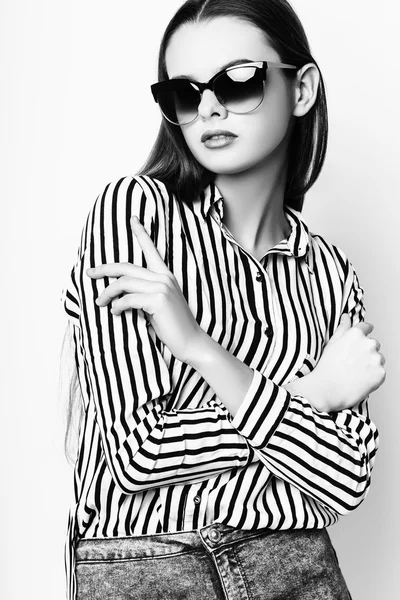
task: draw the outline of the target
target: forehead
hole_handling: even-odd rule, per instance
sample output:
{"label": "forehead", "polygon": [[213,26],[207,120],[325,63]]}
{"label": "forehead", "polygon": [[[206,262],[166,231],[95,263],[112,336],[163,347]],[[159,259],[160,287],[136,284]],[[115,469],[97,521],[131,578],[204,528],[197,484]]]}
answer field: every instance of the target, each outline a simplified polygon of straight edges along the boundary
{"label": "forehead", "polygon": [[166,65],[169,78],[185,75],[201,81],[206,81],[227,64],[235,60],[246,59],[254,61],[279,60],[279,56],[269,44],[263,31],[254,25],[243,20],[231,17],[220,17],[198,23],[188,23],[182,26],[173,34],[166,51]]}

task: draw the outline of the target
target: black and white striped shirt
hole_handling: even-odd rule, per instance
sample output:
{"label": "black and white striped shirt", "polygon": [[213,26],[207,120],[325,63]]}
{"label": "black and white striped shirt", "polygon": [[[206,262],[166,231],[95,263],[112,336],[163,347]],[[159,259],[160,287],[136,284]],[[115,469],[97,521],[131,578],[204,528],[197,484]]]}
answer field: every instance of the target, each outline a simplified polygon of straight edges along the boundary
{"label": "black and white striped shirt", "polygon": [[[73,547],[78,538],[125,536],[196,529],[215,521],[239,528],[320,528],[337,522],[338,516],[354,509],[365,498],[378,444],[378,432],[369,418],[366,399],[355,409],[329,414],[317,411],[303,396],[291,396],[283,386],[295,377],[305,376],[314,367],[344,312],[351,315],[353,324],[364,318],[363,293],[353,268],[341,250],[309,231],[299,212],[285,208],[292,233],[258,260],[241,247],[223,224],[223,199],[213,183],[191,204],[183,203],[160,182],[148,177],[126,177],[108,185],[96,201],[84,227],[77,261],[62,297],[75,344],[75,356],[85,409],[75,470],[75,500],[70,514],[67,553],[70,599],[75,595]],[[109,307],[98,307],[94,302],[111,279],[90,279],[85,269],[104,263],[129,262],[146,267],[144,256],[130,226],[131,215],[137,215],[150,234],[163,259],[176,278],[196,320],[211,337],[254,370],[253,381],[234,419],[203,378],[191,367],[174,358],[168,349],[155,335],[142,310],[131,310],[114,317]]]}

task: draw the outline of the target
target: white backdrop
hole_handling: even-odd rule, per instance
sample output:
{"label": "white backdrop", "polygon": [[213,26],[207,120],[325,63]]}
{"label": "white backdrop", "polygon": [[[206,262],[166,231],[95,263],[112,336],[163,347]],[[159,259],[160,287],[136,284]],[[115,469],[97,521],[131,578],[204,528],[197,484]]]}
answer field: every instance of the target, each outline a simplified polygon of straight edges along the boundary
{"label": "white backdrop", "polygon": [[[63,455],[63,407],[58,397],[58,365],[65,320],[59,299],[68,273],[74,261],[81,228],[95,198],[108,181],[137,172],[150,150],[160,119],[148,87],[156,78],[157,48],[163,28],[181,2],[177,0],[155,0],[143,3],[132,0],[0,0],[0,135],[1,193],[4,218],[2,229],[2,302],[1,451],[2,485],[0,496],[1,599],[64,599],[63,544],[73,474]],[[381,446],[374,472],[372,490],[362,506],[330,530],[354,600],[372,600],[398,597],[399,539],[398,499],[399,489],[399,450],[397,441],[400,413],[396,382],[400,365],[399,326],[396,312],[399,299],[398,231],[399,227],[398,145],[399,49],[394,45],[398,32],[395,0],[292,0],[302,21],[327,82],[331,129],[329,150],[323,174],[306,199],[305,214],[311,227],[344,249],[355,265],[366,293],[367,318],[376,325],[375,333],[387,358],[388,377],[384,387],[371,397],[371,411],[381,433]]]}

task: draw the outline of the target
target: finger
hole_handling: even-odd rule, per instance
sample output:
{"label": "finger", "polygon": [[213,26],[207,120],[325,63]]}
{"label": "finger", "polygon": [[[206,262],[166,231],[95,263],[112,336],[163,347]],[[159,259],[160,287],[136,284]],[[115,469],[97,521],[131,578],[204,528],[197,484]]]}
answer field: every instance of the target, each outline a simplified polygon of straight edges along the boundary
{"label": "finger", "polygon": [[126,277],[124,276],[106,287],[99,297],[95,300],[98,306],[105,306],[114,298],[118,297],[122,294],[137,293],[147,293],[152,294],[164,291],[165,285],[161,282],[144,280],[139,278]]}
{"label": "finger", "polygon": [[385,365],[386,361],[386,360],[385,356],[381,353],[379,353],[381,358],[381,364],[384,365]]}
{"label": "finger", "polygon": [[332,341],[339,339],[344,333],[346,331],[351,328],[351,320],[350,316],[346,313],[344,313],[341,317],[339,324],[331,338]]}
{"label": "finger", "polygon": [[97,279],[105,277],[119,277],[123,276],[136,277],[152,281],[157,280],[157,275],[148,269],[134,265],[131,263],[106,263],[86,270],[87,275],[93,279]]}
{"label": "finger", "polygon": [[114,305],[111,309],[111,313],[117,316],[119,316],[122,312],[133,309],[141,309],[150,315],[154,313],[156,309],[155,304],[155,297],[153,294],[137,293],[132,294],[128,294],[117,300]]}
{"label": "finger", "polygon": [[374,343],[374,345],[376,352],[380,352],[379,351],[381,347],[381,345],[379,341],[375,339],[371,338],[370,339],[372,340],[370,341]]}
{"label": "finger", "polygon": [[353,326],[356,328],[359,328],[366,336],[370,334],[373,331],[374,327],[371,323],[365,322],[360,322]]}
{"label": "finger", "polygon": [[339,326],[340,327],[344,330],[350,329],[351,327],[351,318],[349,314],[347,313],[343,313],[345,314],[342,314],[340,319]]}
{"label": "finger", "polygon": [[136,216],[131,217],[131,227],[141,247],[148,266],[153,272],[163,273],[170,272],[159,253],[152,240],[145,229]]}

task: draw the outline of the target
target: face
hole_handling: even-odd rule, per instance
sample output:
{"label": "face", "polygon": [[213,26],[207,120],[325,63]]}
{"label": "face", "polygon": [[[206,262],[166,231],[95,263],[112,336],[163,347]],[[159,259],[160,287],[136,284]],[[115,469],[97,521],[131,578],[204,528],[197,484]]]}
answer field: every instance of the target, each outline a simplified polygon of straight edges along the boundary
{"label": "face", "polygon": [[[293,109],[293,95],[291,87],[282,70],[271,68],[267,73],[263,101],[257,109],[247,114],[236,114],[229,112],[219,103],[211,90],[204,90],[199,107],[199,116],[194,122],[181,126],[182,133],[190,150],[199,163],[210,171],[220,175],[240,173],[258,166],[262,167],[278,157],[285,157]],[[166,63],[169,79],[184,76],[200,82],[206,82],[229,63],[240,60],[281,62],[279,55],[267,42],[264,34],[261,30],[245,21],[229,17],[221,17],[208,22],[186,24],[176,31],[169,44],[166,54]],[[226,140],[203,142],[202,135],[216,130],[221,130],[230,134]]]}

